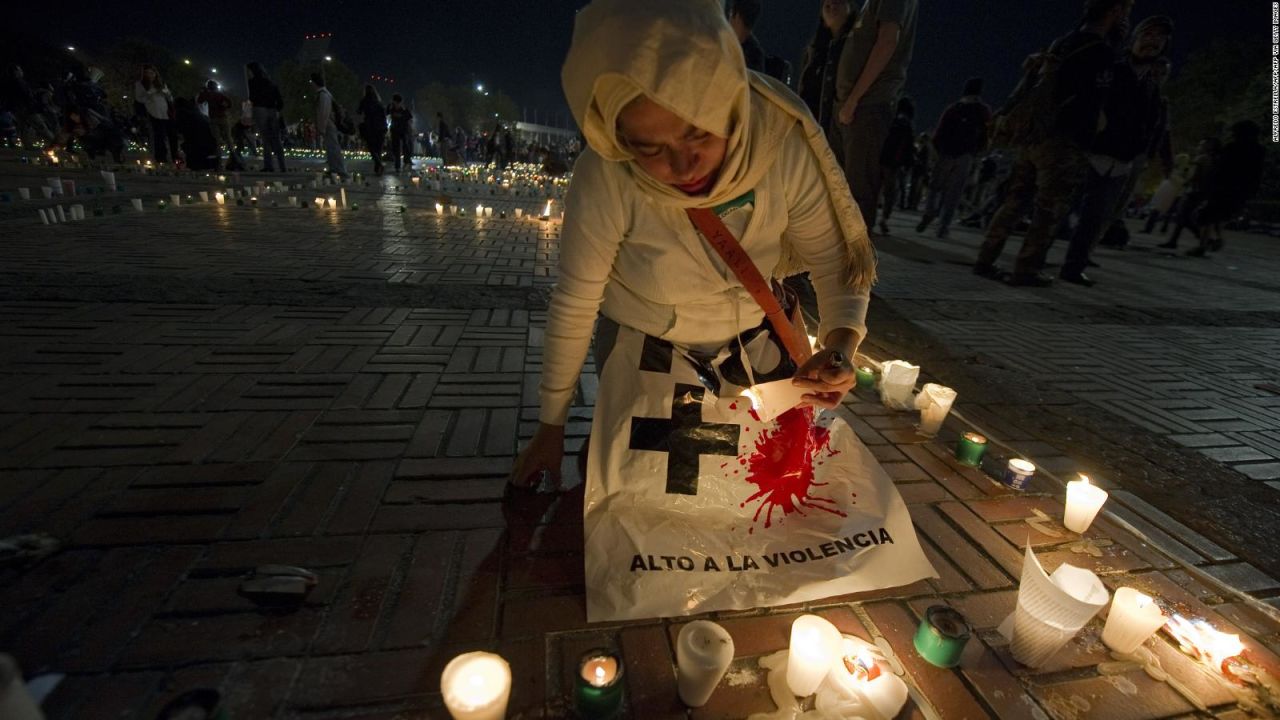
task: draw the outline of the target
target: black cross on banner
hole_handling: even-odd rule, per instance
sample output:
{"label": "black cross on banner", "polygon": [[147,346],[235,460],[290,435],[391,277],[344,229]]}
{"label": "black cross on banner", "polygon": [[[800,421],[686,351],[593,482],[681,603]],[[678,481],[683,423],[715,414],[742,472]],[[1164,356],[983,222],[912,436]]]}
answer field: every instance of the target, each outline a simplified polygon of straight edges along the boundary
{"label": "black cross on banner", "polygon": [[688,384],[675,384],[670,419],[658,418],[632,417],[629,449],[668,452],[666,494],[696,495],[700,455],[737,455],[740,426],[736,424],[703,423],[701,409],[705,388]]}

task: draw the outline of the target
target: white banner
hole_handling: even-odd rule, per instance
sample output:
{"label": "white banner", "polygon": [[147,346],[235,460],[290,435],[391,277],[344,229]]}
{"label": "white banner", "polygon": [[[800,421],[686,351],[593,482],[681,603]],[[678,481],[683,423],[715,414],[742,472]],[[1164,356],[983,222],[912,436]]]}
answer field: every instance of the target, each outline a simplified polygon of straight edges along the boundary
{"label": "white banner", "polygon": [[689,353],[624,326],[603,371],[594,417],[584,510],[588,615],[590,621],[648,618],[780,605],[911,583],[936,574],[920,548],[906,507],[891,480],[851,429],[837,414],[798,407],[765,423],[754,419],[750,400],[740,395],[745,387],[792,376],[792,368],[766,330],[746,332],[746,349],[736,342],[714,356]]}

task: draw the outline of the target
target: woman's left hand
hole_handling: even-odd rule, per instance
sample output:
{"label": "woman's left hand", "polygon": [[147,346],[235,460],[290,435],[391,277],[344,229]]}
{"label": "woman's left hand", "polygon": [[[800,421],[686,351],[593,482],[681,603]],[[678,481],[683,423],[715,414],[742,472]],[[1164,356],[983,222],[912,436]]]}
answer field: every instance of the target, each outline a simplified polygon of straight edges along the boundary
{"label": "woman's left hand", "polygon": [[848,391],[857,383],[851,356],[829,348],[824,348],[816,353],[797,370],[792,383],[809,391],[803,396],[804,400],[815,406],[826,409],[833,409],[839,405]]}

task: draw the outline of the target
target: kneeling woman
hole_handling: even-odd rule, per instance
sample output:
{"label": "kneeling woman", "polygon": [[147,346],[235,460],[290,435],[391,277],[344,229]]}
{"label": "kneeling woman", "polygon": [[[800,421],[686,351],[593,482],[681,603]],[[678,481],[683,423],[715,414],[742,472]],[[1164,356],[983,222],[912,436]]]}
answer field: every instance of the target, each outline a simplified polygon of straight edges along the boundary
{"label": "kneeling woman", "polygon": [[[855,381],[852,362],[861,338],[875,263],[865,225],[824,136],[801,100],[782,84],[746,69],[739,43],[715,1],[709,0],[597,0],[578,14],[572,44],[561,76],[567,99],[590,148],[578,159],[567,197],[557,283],[549,309],[541,385],[540,427],[513,467],[512,483],[524,486],[543,471],[558,477],[564,450],[564,426],[597,319],[596,362],[602,374],[600,395],[643,392],[634,372],[606,372],[606,360],[617,342],[643,333],[645,345],[692,362],[750,354],[744,370],[756,381],[786,372],[813,406],[835,408]],[[782,329],[770,325],[760,304],[733,269],[692,222],[699,209],[710,233],[722,223],[760,275],[768,278],[808,271],[819,301],[821,351],[788,354]],[[599,406],[590,454],[608,456],[615,444],[637,448],[636,430],[602,432]],[[719,381],[699,373],[707,390],[696,392],[695,402],[709,403]],[[678,452],[673,450],[665,481],[669,493]],[[655,438],[656,445],[673,449],[676,440]],[[674,492],[690,494],[677,477]]]}

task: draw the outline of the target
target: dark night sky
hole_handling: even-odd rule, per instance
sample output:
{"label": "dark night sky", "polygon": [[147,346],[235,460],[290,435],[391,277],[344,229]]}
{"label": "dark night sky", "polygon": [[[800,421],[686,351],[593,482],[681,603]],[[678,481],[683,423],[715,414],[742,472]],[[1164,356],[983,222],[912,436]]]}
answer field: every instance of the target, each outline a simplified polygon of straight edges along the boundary
{"label": "dark night sky", "polygon": [[[256,59],[270,67],[296,54],[305,32],[333,32],[331,52],[363,77],[373,73],[395,77],[400,91],[409,92],[435,79],[451,82],[481,82],[504,91],[525,107],[567,114],[559,87],[559,69],[569,43],[574,13],[586,0],[432,0],[412,2],[321,0],[255,0],[227,2],[62,2],[54,14],[41,2],[14,3],[6,12],[20,26],[57,44],[101,49],[120,36],[136,35],[152,39],[201,66],[219,67],[221,79],[237,84],[241,65]],[[923,0],[907,91],[918,100],[917,127],[931,125],[945,105],[957,96],[965,78],[976,74],[987,78],[986,100],[996,106],[1016,81],[1021,58],[1070,28],[1078,18],[1079,0]],[[1137,0],[1133,22],[1149,14],[1169,14],[1177,22],[1174,63],[1215,37],[1262,42],[1268,40],[1270,2],[1263,0]],[[766,10],[756,31],[769,53],[791,58],[795,64],[816,25],[819,0],[765,0]],[[1260,51],[1259,64],[1270,62]]]}

